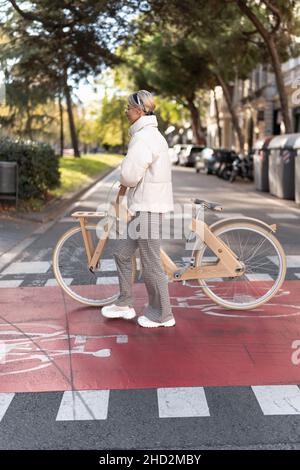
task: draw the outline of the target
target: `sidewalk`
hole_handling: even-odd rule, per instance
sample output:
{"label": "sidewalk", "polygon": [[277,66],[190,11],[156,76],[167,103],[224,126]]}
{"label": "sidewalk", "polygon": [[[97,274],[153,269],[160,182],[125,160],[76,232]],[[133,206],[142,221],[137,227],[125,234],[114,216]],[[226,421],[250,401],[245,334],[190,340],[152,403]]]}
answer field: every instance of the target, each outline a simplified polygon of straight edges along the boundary
{"label": "sidewalk", "polygon": [[19,251],[26,248],[33,240],[35,235],[43,233],[52,224],[64,213],[71,204],[81,198],[81,196],[96,184],[107,176],[111,172],[115,170],[115,166],[104,171],[99,175],[90,183],[71,193],[68,193],[61,198],[56,198],[44,207],[42,211],[38,212],[19,213],[0,215],[0,272],[17,252],[8,253],[15,248]]}

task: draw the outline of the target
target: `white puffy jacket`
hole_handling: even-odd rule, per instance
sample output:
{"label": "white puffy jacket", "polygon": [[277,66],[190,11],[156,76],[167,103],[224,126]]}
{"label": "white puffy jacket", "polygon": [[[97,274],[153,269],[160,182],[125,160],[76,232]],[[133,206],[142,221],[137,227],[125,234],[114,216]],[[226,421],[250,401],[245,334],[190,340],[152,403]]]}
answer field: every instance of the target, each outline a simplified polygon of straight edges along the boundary
{"label": "white puffy jacket", "polygon": [[121,165],[121,176],[120,181],[122,185],[129,187],[127,198],[128,210],[133,215],[135,211],[168,212],[174,210],[172,186],[171,164],[168,152],[168,145],[165,139],[159,131],[156,116],[152,115],[144,115],[134,122],[128,131],[131,138],[129,144],[128,151]]}

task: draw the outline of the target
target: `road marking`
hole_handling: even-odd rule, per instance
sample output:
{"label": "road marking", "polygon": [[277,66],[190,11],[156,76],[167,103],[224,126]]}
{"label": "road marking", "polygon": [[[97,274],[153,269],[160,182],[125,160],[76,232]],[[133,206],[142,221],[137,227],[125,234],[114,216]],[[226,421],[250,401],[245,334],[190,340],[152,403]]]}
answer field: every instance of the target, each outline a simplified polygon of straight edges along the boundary
{"label": "road marking", "polygon": [[116,265],[114,259],[104,259],[100,260],[100,268],[104,270],[105,271],[117,271]]}
{"label": "road marking", "polygon": [[157,389],[159,416],[161,418],[183,417],[210,416],[209,410],[205,395],[204,388],[202,387],[180,387],[178,388],[161,388]]}
{"label": "road marking", "polygon": [[[287,255],[286,258],[287,264],[287,268],[299,268],[300,266],[300,256],[298,255]],[[268,258],[275,264],[278,266],[278,257],[276,256],[269,256]]]}
{"label": "road marking", "polygon": [[90,420],[103,420],[107,419],[109,398],[109,390],[89,390],[85,391],[70,391],[64,392],[63,396],[57,416],[55,421],[67,421]]}
{"label": "road marking", "polygon": [[50,262],[43,262],[38,261],[34,262],[17,262],[13,263],[5,269],[2,273],[3,275],[8,274],[33,274],[46,273],[50,267]]}
{"label": "road marking", "polygon": [[59,221],[59,223],[70,223],[68,222],[74,223],[78,223],[78,220],[76,218],[69,216],[71,217],[66,217],[68,216],[61,218]]}
{"label": "road marking", "polygon": [[274,279],[268,274],[260,273],[257,273],[253,274],[246,274],[246,278],[251,281],[271,281]]}
{"label": "road marking", "polygon": [[104,277],[98,277],[97,280],[96,284],[98,285],[101,284],[101,285],[108,284],[118,284],[119,282],[118,277],[116,276],[108,276]]}
{"label": "road marking", "polygon": [[[58,284],[56,280],[57,279],[49,279],[45,284],[45,286],[58,286]],[[71,284],[73,280],[73,278],[63,278],[64,281],[66,285],[71,285]]]}
{"label": "road marking", "polygon": [[244,219],[245,215],[241,213],[226,213],[228,212],[222,213],[218,213],[214,212],[214,216],[215,215],[219,218],[230,218],[243,217]]}
{"label": "road marking", "polygon": [[3,418],[10,404],[13,399],[15,394],[13,393],[0,393],[0,423]]}
{"label": "road marking", "polygon": [[264,415],[289,415],[300,414],[300,388],[296,385],[273,385],[271,386],[253,386],[252,389],[261,408]]}
{"label": "road marking", "polygon": [[6,253],[5,253],[1,256],[0,257],[0,271],[7,265],[15,258],[19,255],[30,245],[35,241],[36,237],[32,236],[27,238],[20,243],[15,247],[10,250]]}
{"label": "road marking", "polygon": [[190,219],[190,221],[193,217],[191,211],[190,213],[178,212],[180,213],[175,213],[165,214],[165,219]]}
{"label": "road marking", "polygon": [[14,288],[19,286],[23,281],[24,280],[3,280],[1,281],[0,282],[0,288]]}
{"label": "road marking", "polygon": [[282,212],[284,213],[278,212],[280,213],[270,213],[266,214],[271,218],[276,219],[297,219],[300,217],[294,214],[288,213]]}

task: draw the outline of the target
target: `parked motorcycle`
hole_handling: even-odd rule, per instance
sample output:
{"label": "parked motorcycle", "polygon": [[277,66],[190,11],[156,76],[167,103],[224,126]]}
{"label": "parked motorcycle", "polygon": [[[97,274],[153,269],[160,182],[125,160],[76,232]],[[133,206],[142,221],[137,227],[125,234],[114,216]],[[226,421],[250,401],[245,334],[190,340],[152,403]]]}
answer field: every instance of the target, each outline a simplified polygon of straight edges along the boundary
{"label": "parked motorcycle", "polygon": [[216,165],[215,168],[215,172],[217,176],[225,180],[229,180],[230,177],[232,172],[232,167],[233,163],[237,156],[237,154],[233,151],[224,151],[221,153],[221,157],[219,161]]}
{"label": "parked motorcycle", "polygon": [[242,179],[253,180],[253,155],[254,154],[250,153],[248,155],[238,154],[232,163],[232,168],[231,173],[229,177],[229,180],[232,184],[236,179],[237,177],[241,177]]}

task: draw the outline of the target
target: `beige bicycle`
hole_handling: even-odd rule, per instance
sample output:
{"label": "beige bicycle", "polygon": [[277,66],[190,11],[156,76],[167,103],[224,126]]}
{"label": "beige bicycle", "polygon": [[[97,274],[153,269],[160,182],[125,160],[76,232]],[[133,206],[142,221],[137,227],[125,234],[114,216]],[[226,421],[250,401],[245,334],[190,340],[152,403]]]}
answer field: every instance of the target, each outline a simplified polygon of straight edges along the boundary
{"label": "beige bicycle", "polygon": [[[222,219],[209,226],[199,217],[203,210],[222,210],[221,204],[196,199],[193,201],[195,214],[190,225],[191,233],[196,234],[201,241],[192,251],[189,263],[183,267],[175,264],[161,247],[161,262],[170,282],[185,282],[194,280],[214,302],[226,308],[238,310],[251,310],[269,301],[277,292],[285,279],[286,269],[286,260],[284,250],[275,235],[276,225],[269,225],[259,219],[244,217]],[[116,268],[113,255],[119,240],[109,238],[114,223],[131,220],[128,212],[119,202],[124,193],[121,187],[114,204],[115,213],[112,217],[108,212],[74,212],[71,216],[79,221],[79,225],[65,232],[58,241],[53,254],[53,269],[57,282],[65,292],[75,300],[87,305],[102,306],[114,302],[119,294],[118,278],[112,275]],[[133,256],[133,283],[136,279],[138,271],[142,266],[138,267],[138,256]],[[99,225],[91,222],[95,218],[103,223]]]}

